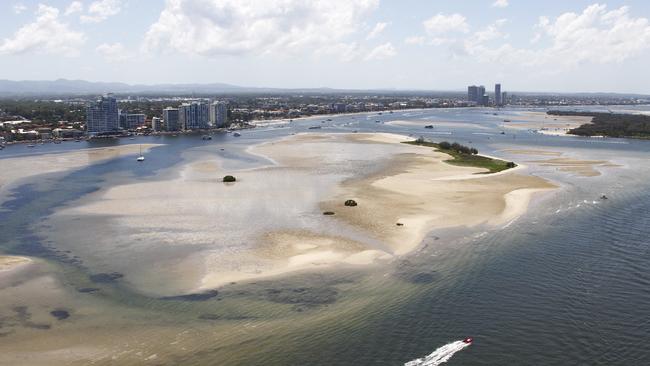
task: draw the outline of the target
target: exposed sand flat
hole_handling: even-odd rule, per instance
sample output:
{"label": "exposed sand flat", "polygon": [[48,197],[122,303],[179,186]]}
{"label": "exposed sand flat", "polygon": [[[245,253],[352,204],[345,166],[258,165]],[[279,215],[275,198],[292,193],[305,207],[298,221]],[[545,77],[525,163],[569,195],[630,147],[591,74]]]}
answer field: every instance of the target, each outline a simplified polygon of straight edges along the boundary
{"label": "exposed sand flat", "polygon": [[466,122],[437,121],[433,121],[421,120],[417,121],[409,120],[398,120],[394,121],[389,121],[384,124],[393,126],[416,127],[421,127],[423,128],[428,125],[434,125],[433,131],[438,127],[463,128],[468,128],[483,129],[487,130],[489,127],[474,123]]}
{"label": "exposed sand flat", "polygon": [[[79,168],[107,160],[126,155],[139,153],[140,145],[131,144],[111,147],[94,148],[61,153],[43,154],[36,157],[30,156],[0,159],[0,191],[0,204],[7,191],[16,185],[20,180],[42,174],[62,172]],[[154,144],[142,144],[143,153],[151,148],[160,145]]]}
{"label": "exposed sand flat", "polygon": [[544,150],[526,149],[507,149],[505,150],[501,150],[502,152],[519,155],[523,155],[554,156],[560,156],[564,153],[561,152]]}
{"label": "exposed sand flat", "polygon": [[544,112],[537,112],[532,111],[528,112],[525,112],[518,116],[510,117],[511,122],[506,122],[501,125],[501,127],[520,130],[534,130],[538,133],[557,136],[566,135],[569,130],[580,126],[581,125],[591,123],[592,117],[576,116],[560,116],[548,115]]}
{"label": "exposed sand flat", "polygon": [[25,257],[7,256],[0,256],[0,273],[4,272],[8,272],[12,270],[16,269],[28,264],[32,263],[31,259]]}
{"label": "exposed sand flat", "polygon": [[567,157],[563,157],[564,153],[555,151],[530,149],[526,150],[511,149],[509,150],[502,150],[503,152],[518,155],[546,157],[553,157],[548,159],[527,161],[529,163],[533,163],[542,166],[556,167],[558,171],[566,172],[568,173],[585,177],[593,177],[601,175],[601,173],[598,168],[617,167],[621,166],[605,160],[585,160]]}
{"label": "exposed sand flat", "polygon": [[531,161],[534,163],[540,164],[542,166],[552,166],[563,172],[567,172],[586,177],[592,177],[601,175],[600,171],[596,168],[601,167],[609,167],[616,166],[605,160],[582,160],[567,158],[555,158],[551,159]]}
{"label": "exposed sand flat", "polygon": [[[249,153],[266,157],[273,165],[238,171],[224,171],[218,158],[212,156],[181,164],[176,178],[158,181],[144,181],[115,186],[94,194],[56,213],[45,224],[62,230],[48,230],[48,236],[64,249],[70,250],[96,272],[119,272],[125,275],[123,281],[138,291],[154,295],[171,295],[206,290],[234,282],[252,280],[299,271],[320,270],[338,265],[359,266],[381,262],[413,251],[430,230],[459,226],[500,225],[515,219],[525,211],[531,194],[555,187],[542,179],[510,172],[492,175],[475,174],[485,170],[451,165],[442,162],[450,157],[431,148],[402,144],[408,137],[392,134],[301,134],[251,147]],[[224,174],[236,174],[237,183],[224,185],[220,180]],[[82,234],[89,229],[97,234],[91,246]],[[342,203],[349,198],[357,200],[359,207],[346,207]],[[323,211],[333,211],[335,215],[322,215]]]}
{"label": "exposed sand flat", "polygon": [[[391,253],[399,255],[408,253],[417,247],[428,232],[434,229],[485,224],[499,225],[514,219],[526,211],[531,194],[553,188],[553,185],[539,178],[512,173],[499,175],[467,175],[483,171],[482,169],[453,166],[441,162],[449,157],[425,147],[416,147],[421,152],[416,156],[406,154],[396,157],[391,173],[382,173],[362,180],[346,182],[337,198],[323,203],[323,210],[337,211],[337,218],[366,229],[389,246]],[[360,206],[352,208],[342,207],[342,201],[347,198],[356,199]],[[445,180],[445,176],[457,177],[453,181]],[[467,179],[458,178],[464,175]]]}

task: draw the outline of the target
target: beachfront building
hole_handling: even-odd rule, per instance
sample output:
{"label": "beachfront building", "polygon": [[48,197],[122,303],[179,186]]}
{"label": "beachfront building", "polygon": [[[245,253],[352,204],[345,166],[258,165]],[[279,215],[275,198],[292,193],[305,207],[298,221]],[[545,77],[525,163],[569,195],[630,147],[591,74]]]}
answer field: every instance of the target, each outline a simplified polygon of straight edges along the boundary
{"label": "beachfront building", "polygon": [[180,106],[178,110],[179,112],[179,125],[182,130],[186,130],[205,129],[209,128],[209,105],[204,102],[194,102],[190,103],[185,103]]}
{"label": "beachfront building", "polygon": [[119,120],[117,100],[113,96],[112,94],[108,94],[95,101],[88,104],[86,111],[86,129],[88,134],[92,135],[114,133],[119,132]]}
{"label": "beachfront building", "polygon": [[501,89],[501,85],[502,84],[499,83],[495,84],[495,92],[494,90],[495,95],[495,99],[494,101],[496,106],[500,106],[503,104],[502,97]]}
{"label": "beachfront building", "polygon": [[153,117],[151,123],[151,127],[152,131],[157,132],[162,131],[164,126],[163,125],[163,119],[159,117]]}
{"label": "beachfront building", "polygon": [[119,117],[120,123],[120,128],[127,130],[134,130],[145,125],[146,117],[144,114],[138,114],[120,113]]}
{"label": "beachfront building", "polygon": [[179,109],[175,108],[168,107],[163,110],[163,123],[165,131],[176,131],[180,130],[179,117]]}
{"label": "beachfront building", "polygon": [[210,105],[209,118],[210,122],[213,127],[219,128],[223,128],[227,127],[227,102],[223,101],[216,101]]}
{"label": "beachfront building", "polygon": [[479,93],[478,86],[472,85],[473,86],[468,86],[468,95],[467,100],[470,102],[474,102],[478,103],[478,97]]}

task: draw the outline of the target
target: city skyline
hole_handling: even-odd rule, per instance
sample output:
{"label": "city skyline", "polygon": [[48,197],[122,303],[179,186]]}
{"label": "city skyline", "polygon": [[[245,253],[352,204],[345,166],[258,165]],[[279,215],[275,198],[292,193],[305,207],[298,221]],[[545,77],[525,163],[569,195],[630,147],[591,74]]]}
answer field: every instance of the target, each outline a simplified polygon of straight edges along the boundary
{"label": "city skyline", "polygon": [[409,1],[405,3],[375,0],[333,1],[328,3],[283,1],[179,0],[140,2],[129,0],[42,1],[18,0],[0,4],[3,19],[0,28],[0,79],[21,80],[54,80],[59,78],[137,84],[189,83],[225,83],[249,87],[432,90],[459,90],[479,79],[487,86],[500,82],[516,91],[649,93],[650,76],[643,72],[644,59],[650,56],[650,5],[641,1],[577,1],[567,4],[556,0],[536,5],[513,0],[476,0],[461,3]]}

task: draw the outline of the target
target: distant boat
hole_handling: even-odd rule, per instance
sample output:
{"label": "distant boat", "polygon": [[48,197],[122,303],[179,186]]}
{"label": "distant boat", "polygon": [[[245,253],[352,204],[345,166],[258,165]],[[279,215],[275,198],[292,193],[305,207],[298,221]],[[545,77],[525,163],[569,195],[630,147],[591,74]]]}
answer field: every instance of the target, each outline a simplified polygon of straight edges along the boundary
{"label": "distant boat", "polygon": [[310,129],[321,129],[321,126],[312,126],[310,127],[308,128]]}
{"label": "distant boat", "polygon": [[29,148],[33,148],[36,146],[34,144],[30,144],[26,146]]}
{"label": "distant boat", "polygon": [[510,122],[512,121],[508,119],[504,119],[503,122]]}
{"label": "distant boat", "polygon": [[138,162],[141,162],[145,160],[145,158],[142,153],[141,144],[140,147],[140,153],[137,159]]}
{"label": "distant boat", "polygon": [[212,136],[208,135],[203,135],[202,138],[204,140],[212,140]]}
{"label": "distant boat", "polygon": [[427,125],[423,128],[429,129],[433,129],[435,127],[432,125]]}
{"label": "distant boat", "polygon": [[241,135],[241,134],[237,132],[233,132],[233,136],[236,137],[242,136]]}

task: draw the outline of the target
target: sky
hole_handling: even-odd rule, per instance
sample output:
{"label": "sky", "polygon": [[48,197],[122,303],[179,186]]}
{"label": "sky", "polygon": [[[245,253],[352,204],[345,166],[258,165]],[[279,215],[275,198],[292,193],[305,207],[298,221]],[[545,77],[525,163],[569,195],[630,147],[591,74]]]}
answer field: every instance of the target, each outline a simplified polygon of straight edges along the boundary
{"label": "sky", "polygon": [[313,0],[1,0],[0,5],[0,79],[31,80],[78,79],[136,84],[187,83],[224,83],[254,87],[308,88],[323,87],[363,89],[382,88],[438,90],[462,90],[472,84],[491,86],[499,81],[507,91],[650,93],[650,0],[609,0],[601,2],[577,0]]}

